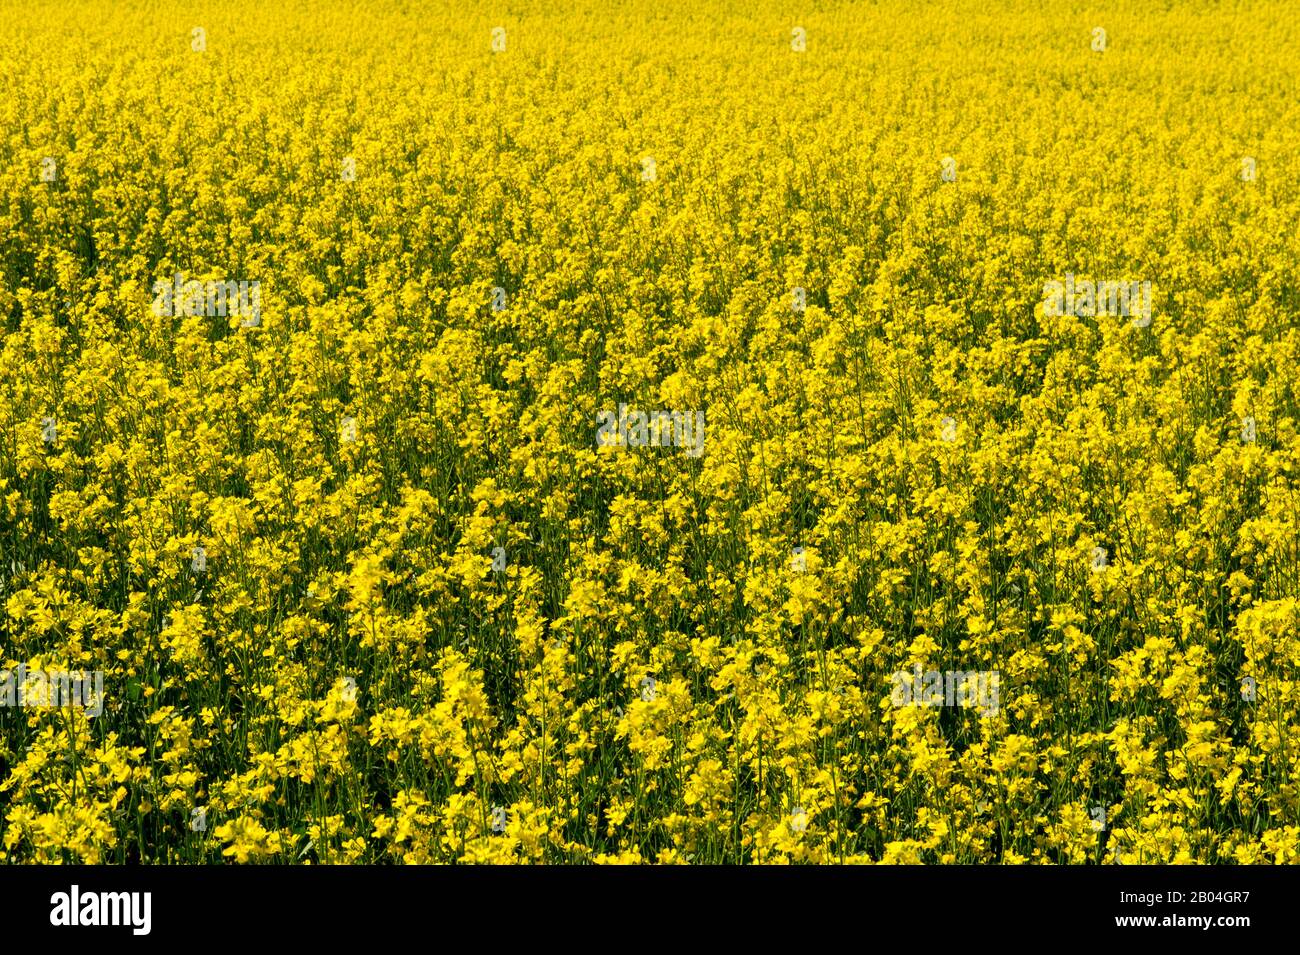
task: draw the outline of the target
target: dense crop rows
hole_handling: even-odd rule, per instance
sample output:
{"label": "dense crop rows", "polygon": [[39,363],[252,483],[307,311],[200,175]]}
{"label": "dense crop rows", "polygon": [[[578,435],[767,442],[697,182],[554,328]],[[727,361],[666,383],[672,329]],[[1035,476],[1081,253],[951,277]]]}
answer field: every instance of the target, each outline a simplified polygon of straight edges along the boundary
{"label": "dense crop rows", "polygon": [[[751,3],[441,4],[313,2],[1,4],[0,24],[0,669],[102,673],[102,698],[81,706],[9,703],[0,707],[0,859],[12,862],[1295,862],[1300,852],[1300,321],[1300,36],[1291,3]],[[1051,283],[1150,282],[1146,315],[1052,302]],[[895,673],[969,676],[940,703]],[[635,414],[658,411],[669,436],[652,447]]]}

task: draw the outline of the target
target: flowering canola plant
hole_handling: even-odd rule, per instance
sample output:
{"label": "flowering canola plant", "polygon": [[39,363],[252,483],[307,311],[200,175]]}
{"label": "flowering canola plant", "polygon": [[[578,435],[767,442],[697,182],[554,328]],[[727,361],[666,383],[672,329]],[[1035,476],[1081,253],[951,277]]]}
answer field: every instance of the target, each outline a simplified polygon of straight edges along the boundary
{"label": "flowering canola plant", "polygon": [[[11,863],[1292,863],[1300,859],[1300,178],[1299,34],[1291,4],[1113,3],[1097,14],[1061,0],[930,5],[703,1],[674,10],[648,4],[316,2],[123,5],[89,0],[0,15],[0,618],[0,860]],[[102,673],[97,706],[35,699],[30,674]]]}

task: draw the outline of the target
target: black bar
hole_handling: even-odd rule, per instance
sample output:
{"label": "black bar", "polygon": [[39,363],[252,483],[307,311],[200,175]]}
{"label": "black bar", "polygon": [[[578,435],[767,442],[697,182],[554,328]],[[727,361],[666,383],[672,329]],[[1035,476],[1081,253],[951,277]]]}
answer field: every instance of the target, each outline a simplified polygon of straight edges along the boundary
{"label": "black bar", "polygon": [[[368,944],[423,926],[450,942],[464,933],[500,942],[555,945],[578,936],[588,940],[667,939],[689,928],[693,938],[753,939],[792,931],[811,942],[848,933],[873,945],[882,942],[947,945],[978,937],[991,943],[1011,932],[1042,939],[1182,941],[1193,934],[1224,945],[1273,936],[1293,925],[1297,870],[1286,867],[695,867],[98,867],[0,867],[7,936],[117,940],[129,945],[201,940],[205,942]],[[83,907],[88,893],[149,892],[149,934],[136,935],[128,917],[119,926],[52,926],[56,893],[70,896],[74,884]],[[1154,919],[1154,924],[1119,924],[1134,919]]]}

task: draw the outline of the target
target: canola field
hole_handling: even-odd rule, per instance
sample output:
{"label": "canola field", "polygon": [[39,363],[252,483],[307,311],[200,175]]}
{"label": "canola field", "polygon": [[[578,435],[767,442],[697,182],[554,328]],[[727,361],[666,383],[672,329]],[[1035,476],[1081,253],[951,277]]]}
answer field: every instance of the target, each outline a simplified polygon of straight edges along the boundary
{"label": "canola field", "polygon": [[738,2],[147,2],[2,2],[0,26],[0,861],[11,863],[1275,864],[1300,862],[1300,25],[1292,2]]}

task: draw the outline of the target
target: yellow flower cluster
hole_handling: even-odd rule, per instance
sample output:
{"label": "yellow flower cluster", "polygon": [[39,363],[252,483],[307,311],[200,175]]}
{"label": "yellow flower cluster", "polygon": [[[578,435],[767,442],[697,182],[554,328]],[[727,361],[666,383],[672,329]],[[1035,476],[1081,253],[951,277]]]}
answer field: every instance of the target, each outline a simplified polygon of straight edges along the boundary
{"label": "yellow flower cluster", "polygon": [[[114,4],[91,0],[0,20],[0,680],[0,862],[554,863],[1292,863],[1300,861],[1300,115],[1292,87],[1300,49],[1290,2],[1199,8],[1121,0],[1092,15],[1071,2],[811,4],[706,0],[669,11],[634,5],[340,3]],[[69,672],[103,674],[102,706],[34,701],[26,680]]]}

